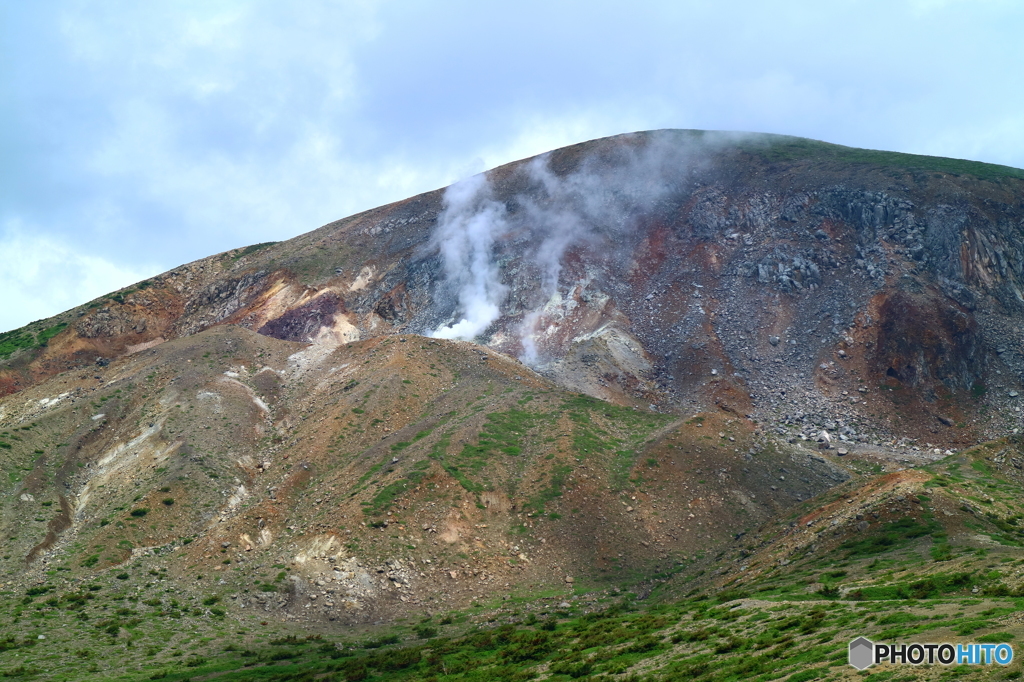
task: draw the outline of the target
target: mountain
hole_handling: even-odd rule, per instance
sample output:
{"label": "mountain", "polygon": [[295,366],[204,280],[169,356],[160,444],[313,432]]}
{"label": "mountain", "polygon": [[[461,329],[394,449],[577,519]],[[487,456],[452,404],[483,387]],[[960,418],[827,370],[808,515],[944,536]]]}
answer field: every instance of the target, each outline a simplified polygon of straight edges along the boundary
{"label": "mountain", "polygon": [[[987,573],[963,580],[982,550],[1017,561],[1022,371],[1020,331],[1024,300],[1024,171],[981,163],[847,148],[798,138],[694,131],[655,131],[595,140],[494,169],[446,188],[344,219],[288,241],[250,246],[205,258],[0,337],[0,493],[7,647],[37,662],[69,645],[48,628],[125,654],[118,665],[81,654],[97,676],[172,667],[189,650],[199,671],[212,650],[193,643],[186,624],[209,642],[229,643],[229,622],[250,645],[274,632],[286,644],[301,633],[335,637],[424,617],[521,623],[518,609],[543,610],[551,598],[566,619],[630,595],[686,611],[741,599],[755,630],[769,604],[958,594],[1013,598],[1017,581]],[[713,633],[671,645],[724,647],[718,657],[754,644],[715,644]],[[931,580],[931,588],[878,569],[880,560]],[[67,676],[76,666],[67,656],[44,671]],[[384,659],[355,665],[385,674]],[[662,639],[638,654],[670,646]]]}
{"label": "mountain", "polygon": [[[0,390],[11,394],[60,371],[84,367],[227,323],[275,338],[328,345],[402,332],[472,339],[522,361],[564,386],[619,403],[679,407],[718,401],[741,415],[780,410],[779,389],[833,399],[866,385],[861,419],[884,431],[890,419],[900,420],[894,432],[944,442],[968,441],[979,433],[969,396],[989,390],[1017,390],[1022,367],[1014,325],[1022,307],[1021,171],[980,163],[852,149],[797,138],[661,130],[591,141],[504,166],[456,185],[347,218],[286,242],[255,245],[198,261],[3,337]],[[880,392],[896,390],[905,400],[894,414]]]}

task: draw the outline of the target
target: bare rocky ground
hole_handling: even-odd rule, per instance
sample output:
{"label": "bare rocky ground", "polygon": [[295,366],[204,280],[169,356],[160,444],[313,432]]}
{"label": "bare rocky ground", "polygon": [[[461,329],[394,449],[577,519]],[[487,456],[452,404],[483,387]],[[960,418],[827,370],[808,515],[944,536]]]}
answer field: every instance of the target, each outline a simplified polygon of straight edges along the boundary
{"label": "bare rocky ground", "polygon": [[[492,614],[552,603],[586,611],[630,594],[660,600],[727,591],[791,600],[796,583],[832,598],[910,582],[909,574],[970,572],[987,552],[1015,562],[1021,451],[1022,173],[1010,168],[842,148],[791,138],[724,138],[680,130],[597,140],[494,170],[477,202],[498,214],[489,271],[502,286],[499,314],[472,343],[427,337],[462,314],[457,277],[446,276],[436,237],[455,211],[438,191],[339,221],[287,242],[248,247],[198,261],[0,338],[0,492],[6,632],[17,638],[63,612],[82,637],[113,637],[143,667],[169,662],[186,645],[157,646],[175,624],[224,638],[235,622],[248,633],[351,633],[486,606]],[[1020,576],[1000,574],[960,585],[969,595],[1014,596]],[[879,574],[882,549],[895,568]]]}

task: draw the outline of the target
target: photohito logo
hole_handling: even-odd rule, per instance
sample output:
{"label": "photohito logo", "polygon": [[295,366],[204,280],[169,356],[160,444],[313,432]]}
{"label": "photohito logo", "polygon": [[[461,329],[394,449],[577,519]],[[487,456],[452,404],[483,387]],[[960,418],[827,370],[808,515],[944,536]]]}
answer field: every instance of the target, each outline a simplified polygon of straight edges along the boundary
{"label": "photohito logo", "polygon": [[848,664],[861,671],[875,664],[884,662],[916,665],[939,663],[945,665],[987,665],[996,664],[1004,666],[1011,663],[1014,656],[1012,646],[1006,643],[990,644],[953,644],[949,643],[929,644],[895,644],[875,643],[864,637],[858,637],[849,643]]}

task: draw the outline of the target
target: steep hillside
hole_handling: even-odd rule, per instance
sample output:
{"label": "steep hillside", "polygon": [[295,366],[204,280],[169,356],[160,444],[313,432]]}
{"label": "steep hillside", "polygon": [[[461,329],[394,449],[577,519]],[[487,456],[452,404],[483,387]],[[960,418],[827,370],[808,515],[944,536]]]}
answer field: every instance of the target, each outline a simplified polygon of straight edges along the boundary
{"label": "steep hillside", "polygon": [[187,585],[206,574],[242,590],[272,563],[289,567],[299,597],[325,578],[338,577],[337,596],[310,604],[291,595],[251,603],[289,618],[369,621],[405,610],[404,605],[454,606],[497,593],[566,587],[566,581],[592,585],[621,584],[695,560],[706,550],[849,477],[845,470],[820,457],[797,456],[746,421],[715,413],[685,419],[614,405],[560,389],[514,360],[468,344],[408,335],[378,338],[330,348],[279,341],[232,326],[219,326],[112,363],[98,372],[64,374],[20,394],[7,417],[21,426],[0,431],[4,453],[4,561],[14,574],[29,566],[21,581],[117,573],[126,565],[158,563]]}
{"label": "steep hillside", "polygon": [[845,678],[844,640],[863,633],[1021,634],[1011,615],[1020,595],[1021,435],[1024,171],[969,162],[850,149],[796,138],[661,130],[593,141],[502,167],[447,188],[342,220],[286,242],[254,245],[198,261],[0,337],[0,652],[13,657],[0,674],[71,679],[207,679],[524,679]]}
{"label": "steep hillside", "polygon": [[985,443],[929,465],[874,477],[857,484],[838,486],[809,506],[796,510],[777,526],[770,524],[749,538],[736,555],[748,568],[740,573],[722,569],[720,582],[735,589],[742,585],[758,594],[786,593],[802,581],[808,586],[800,592],[860,600],[906,599],[971,594],[1006,596],[1024,594],[1024,577],[1021,570],[980,570],[1010,569],[1021,563],[1024,527],[1018,527],[1024,515],[1021,497],[1024,484],[1024,443],[1019,436]]}
{"label": "steep hillside", "polygon": [[499,168],[453,186],[339,221],[287,242],[258,245],[198,261],[0,339],[0,388],[17,391],[59,371],[93,364],[220,324],[234,324],[274,338],[330,345],[402,332],[474,340],[523,361],[564,386],[616,402],[666,410],[719,404],[739,414],[797,418],[818,427],[847,415],[866,421],[881,436],[913,436],[946,444],[971,443],[981,432],[996,437],[1018,415],[1003,412],[1024,371],[1015,324],[1022,310],[1022,171],[972,162],[857,150],[787,137],[662,131],[595,140]]}

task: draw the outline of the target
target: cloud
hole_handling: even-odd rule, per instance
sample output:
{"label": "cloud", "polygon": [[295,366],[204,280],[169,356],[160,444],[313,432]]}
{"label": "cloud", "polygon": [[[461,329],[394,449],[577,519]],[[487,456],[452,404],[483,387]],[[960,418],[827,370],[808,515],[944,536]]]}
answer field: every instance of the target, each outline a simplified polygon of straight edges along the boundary
{"label": "cloud", "polygon": [[481,156],[485,159],[488,168],[542,154],[563,147],[592,139],[670,125],[672,116],[664,109],[659,116],[650,111],[641,113],[633,105],[616,107],[610,106],[596,111],[581,110],[542,115],[536,112],[519,112],[513,118],[505,136],[493,142],[484,142]]}
{"label": "cloud", "polygon": [[139,264],[128,267],[116,264],[101,256],[90,254],[44,235],[36,234],[29,226],[8,222],[0,233],[0,254],[3,254],[4,266],[0,270],[0,292],[4,292],[4,301],[0,308],[0,330],[14,329],[33,321],[51,316],[91,299],[141,280],[160,272],[162,267],[150,264]]}
{"label": "cloud", "polygon": [[960,126],[952,127],[933,137],[923,136],[917,146],[921,153],[932,155],[944,155],[956,158],[971,159],[986,157],[988,162],[1019,167],[1024,167],[1018,155],[1018,150],[1024,148],[1024,114],[1016,113],[1007,115],[990,115],[973,120],[963,122]]}
{"label": "cloud", "polygon": [[983,7],[994,8],[1009,8],[1013,5],[1013,0],[908,0],[909,7],[918,15],[924,15],[935,12],[939,12],[955,6],[965,6],[973,10]]}
{"label": "cloud", "polygon": [[[181,253],[194,240],[215,241],[214,249],[297,234],[377,200],[375,175],[395,176],[394,168],[369,167],[354,155],[345,133],[354,132],[350,114],[358,93],[350,50],[373,35],[372,12],[360,3],[314,3],[299,13],[268,2],[131,5],[84,2],[67,5],[61,17],[61,34],[72,57],[69,67],[80,73],[91,89],[83,97],[102,102],[102,112],[74,159],[97,193],[119,203],[140,223],[153,214],[174,225],[177,239],[166,239],[168,250]],[[160,231],[146,237],[160,240]],[[357,185],[357,191],[338,191]]]}

